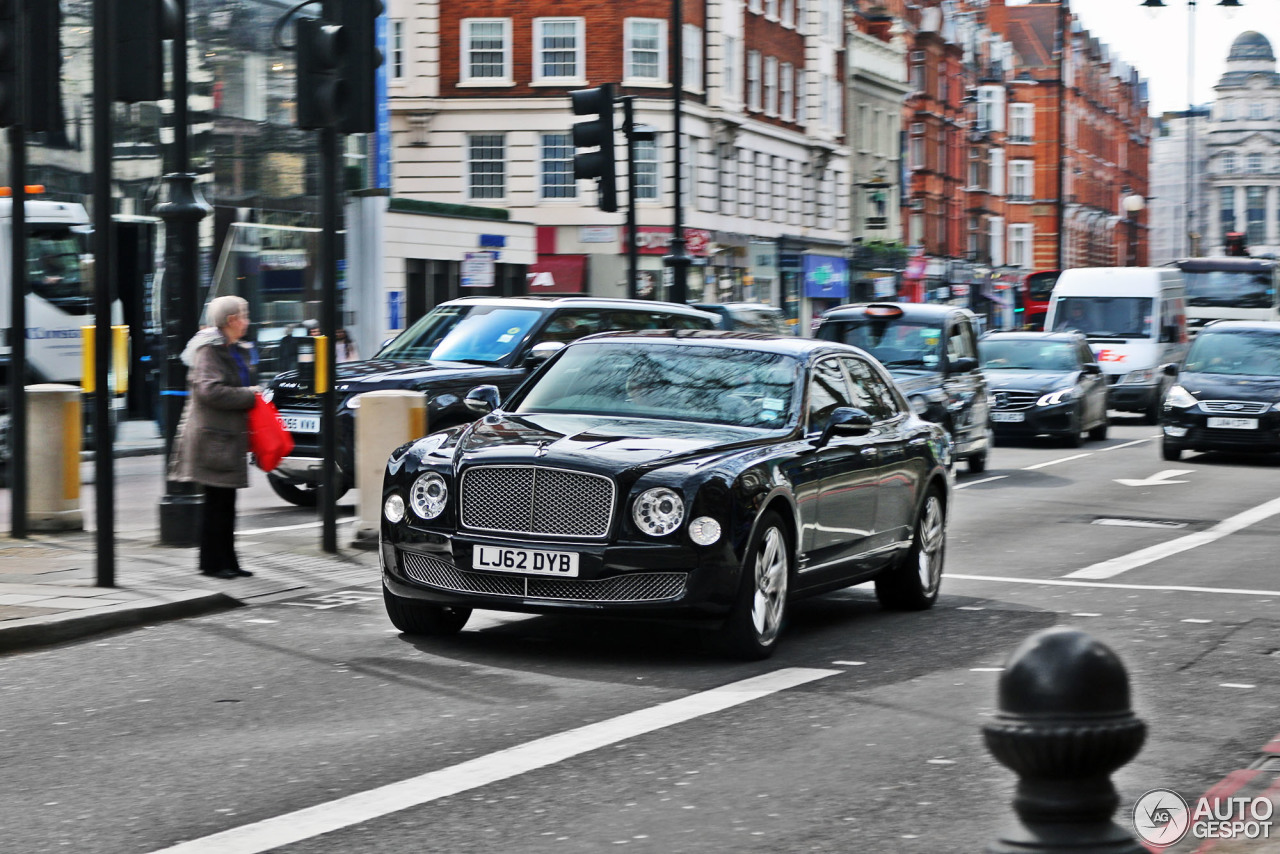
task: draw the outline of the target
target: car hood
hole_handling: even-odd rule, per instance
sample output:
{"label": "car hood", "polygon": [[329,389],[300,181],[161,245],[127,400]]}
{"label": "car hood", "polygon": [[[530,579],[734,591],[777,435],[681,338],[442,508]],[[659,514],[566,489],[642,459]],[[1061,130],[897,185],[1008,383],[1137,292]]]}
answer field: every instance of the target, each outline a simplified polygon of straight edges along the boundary
{"label": "car hood", "polygon": [[890,369],[890,374],[903,392],[919,391],[937,387],[941,384],[942,378],[938,372],[909,369],[896,369]]}
{"label": "car hood", "polygon": [[[405,362],[389,360],[369,360],[364,361],[341,363],[336,366],[334,381],[336,390],[341,393],[361,392],[387,388],[401,389],[415,387],[418,383],[447,381],[453,379],[476,378],[477,383],[483,382],[478,376],[499,367],[457,362],[436,361],[432,362]],[[297,370],[278,374],[271,382],[272,388],[297,389],[302,387]]]}
{"label": "car hood", "polygon": [[1193,372],[1182,372],[1179,376],[1178,383],[1199,400],[1230,400],[1276,402],[1280,400],[1280,377],[1227,375]]}
{"label": "car hood", "polygon": [[603,473],[670,464],[696,456],[735,450],[777,440],[778,433],[765,434],[758,430],[700,423],[564,414],[517,415],[497,413],[479,420],[460,440],[455,458],[458,464],[529,462],[536,460],[539,465],[567,464]]}
{"label": "car hood", "polygon": [[1051,391],[1073,384],[1076,378],[1075,372],[1042,372],[1019,370],[984,369],[990,391],[1010,389],[1032,391]]}

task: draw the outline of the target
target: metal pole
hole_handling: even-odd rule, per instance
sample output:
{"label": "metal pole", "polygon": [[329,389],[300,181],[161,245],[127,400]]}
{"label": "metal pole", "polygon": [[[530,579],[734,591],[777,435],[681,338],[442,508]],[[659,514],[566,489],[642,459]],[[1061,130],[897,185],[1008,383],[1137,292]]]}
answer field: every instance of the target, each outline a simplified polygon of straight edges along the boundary
{"label": "metal pole", "polygon": [[93,406],[97,561],[97,586],[115,587],[114,518],[114,477],[110,422],[111,391],[108,385],[108,371],[111,348],[111,326],[112,288],[115,274],[111,190],[112,166],[112,130],[113,82],[112,66],[115,38],[114,16],[109,4],[117,0],[94,0],[93,65],[94,82],[93,103],[93,178],[95,298],[94,377],[95,389]]}
{"label": "metal pole", "polygon": [[[167,201],[155,207],[155,213],[165,221],[166,267],[164,279],[163,328],[165,351],[164,387],[161,393],[166,462],[170,459],[177,427],[187,396],[186,367],[181,360],[181,352],[198,328],[200,309],[198,275],[198,224],[211,211],[196,187],[196,175],[189,173],[187,27],[187,0],[176,0],[177,31],[172,41],[173,125],[172,172],[164,176],[167,189]],[[196,484],[166,480],[166,488],[159,505],[160,542],[172,546],[190,546],[198,544],[202,495]]]}
{"label": "metal pole", "polygon": [[322,516],[322,549],[330,553],[337,553],[336,520],[336,429],[337,425],[333,376],[334,372],[333,344],[338,323],[337,304],[336,268],[338,217],[338,133],[332,126],[320,130],[320,178],[322,231],[320,247],[320,272],[322,279],[322,329],[328,342],[327,381],[321,394],[322,408],[321,434],[322,450],[321,504]]}
{"label": "metal pole", "polygon": [[1066,122],[1066,101],[1065,60],[1069,38],[1069,12],[1066,0],[1061,0],[1058,27],[1057,87],[1057,132],[1058,166],[1056,180],[1056,191],[1057,201],[1055,214],[1056,222],[1055,268],[1060,270],[1064,268],[1065,242],[1065,171],[1067,167],[1067,156],[1065,140]]}
{"label": "metal pole", "polygon": [[624,111],[624,125],[627,138],[628,170],[628,207],[626,217],[628,276],[626,294],[628,299],[636,299],[638,295],[638,250],[636,238],[637,224],[637,188],[636,149],[634,113],[634,96],[623,97]]}
{"label": "metal pole", "polygon": [[687,273],[692,259],[687,255],[682,220],[682,143],[683,37],[682,0],[672,0],[672,32],[671,39],[673,50],[673,133],[674,138],[673,179],[673,231],[671,243],[671,254],[664,257],[664,262],[672,268],[672,287],[668,297],[671,302],[680,303],[688,302]]}
{"label": "metal pole", "polygon": [[[11,159],[12,208],[11,213],[11,302],[9,395],[10,403],[10,441],[11,537],[27,538],[27,472],[26,463],[27,439],[25,383],[26,365],[26,331],[25,298],[28,286],[25,213],[26,151],[24,126],[21,122],[8,128]],[[20,73],[25,73],[25,66],[20,55],[18,60]],[[18,3],[18,14],[21,19],[23,4]],[[23,92],[29,91],[29,87],[23,86]]]}
{"label": "metal pole", "polygon": [[1186,129],[1187,133],[1186,148],[1187,197],[1186,226],[1188,256],[1199,255],[1196,243],[1196,214],[1195,210],[1196,190],[1196,175],[1194,129],[1195,124],[1194,87],[1195,41],[1195,20],[1196,0],[1188,0],[1188,16],[1187,101],[1188,105]]}

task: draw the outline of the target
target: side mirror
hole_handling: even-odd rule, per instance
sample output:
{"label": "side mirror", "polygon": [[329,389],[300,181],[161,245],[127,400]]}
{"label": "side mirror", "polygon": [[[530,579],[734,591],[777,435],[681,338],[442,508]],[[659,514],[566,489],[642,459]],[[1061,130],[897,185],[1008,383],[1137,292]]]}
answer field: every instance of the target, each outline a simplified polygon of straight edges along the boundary
{"label": "side mirror", "polygon": [[874,423],[873,417],[863,409],[852,407],[839,407],[833,411],[817,443],[818,447],[826,446],[834,436],[860,436],[869,433]]}
{"label": "side mirror", "polygon": [[1168,363],[1161,367],[1162,373],[1167,376],[1176,378],[1179,373],[1179,365],[1176,363]]}
{"label": "side mirror", "polygon": [[1087,362],[1082,365],[1083,373],[1090,375],[1100,375],[1102,372],[1101,366],[1095,362]]}
{"label": "side mirror", "polygon": [[498,388],[493,385],[482,385],[474,388],[467,394],[464,400],[465,407],[471,412],[479,416],[487,414],[498,408],[500,404],[500,394]]}
{"label": "side mirror", "polygon": [[525,363],[526,367],[532,368],[542,364],[564,348],[566,346],[563,342],[544,341],[533,345],[529,354],[526,358]]}
{"label": "side mirror", "polygon": [[979,365],[978,359],[971,357],[959,357],[950,361],[949,366],[949,373],[966,373],[975,370]]}

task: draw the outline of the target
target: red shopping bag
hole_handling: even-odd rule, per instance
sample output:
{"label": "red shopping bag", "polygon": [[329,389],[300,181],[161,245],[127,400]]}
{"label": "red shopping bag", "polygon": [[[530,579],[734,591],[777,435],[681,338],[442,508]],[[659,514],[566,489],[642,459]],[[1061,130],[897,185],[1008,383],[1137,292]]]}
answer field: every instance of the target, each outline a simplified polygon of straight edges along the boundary
{"label": "red shopping bag", "polygon": [[257,464],[265,473],[275,469],[283,458],[293,450],[294,442],[290,433],[286,430],[274,405],[268,402],[259,393],[256,397],[254,406],[249,413],[249,447],[255,458]]}

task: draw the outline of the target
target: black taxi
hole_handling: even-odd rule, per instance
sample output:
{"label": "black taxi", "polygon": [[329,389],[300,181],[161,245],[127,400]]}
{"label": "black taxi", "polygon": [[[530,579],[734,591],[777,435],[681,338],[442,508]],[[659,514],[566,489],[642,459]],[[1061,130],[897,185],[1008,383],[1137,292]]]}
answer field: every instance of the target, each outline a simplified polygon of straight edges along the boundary
{"label": "black taxi", "polygon": [[918,414],[943,426],[954,441],[954,458],[966,460],[969,472],[977,473],[985,471],[993,443],[987,382],[979,363],[977,317],[966,309],[950,305],[899,303],[873,303],[838,306],[823,313],[815,337],[851,345],[870,353],[887,368]]}

